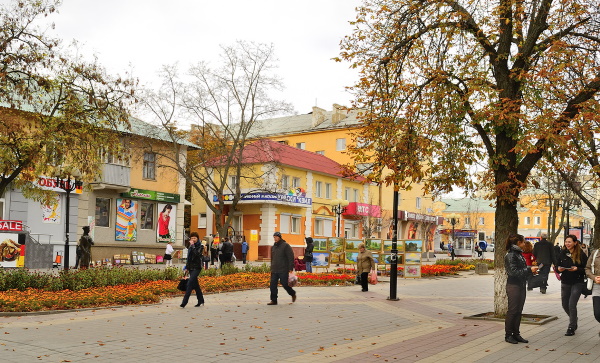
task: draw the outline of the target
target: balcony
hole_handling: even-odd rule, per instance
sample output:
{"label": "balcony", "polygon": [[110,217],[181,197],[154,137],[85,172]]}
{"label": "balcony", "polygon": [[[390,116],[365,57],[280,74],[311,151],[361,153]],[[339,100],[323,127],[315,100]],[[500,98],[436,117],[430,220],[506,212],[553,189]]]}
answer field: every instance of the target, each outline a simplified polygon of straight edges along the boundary
{"label": "balcony", "polygon": [[130,189],[130,175],[131,167],[114,164],[103,164],[102,169],[102,174],[100,178],[92,184],[94,190],[106,189],[110,189],[115,190],[118,192],[128,192]]}

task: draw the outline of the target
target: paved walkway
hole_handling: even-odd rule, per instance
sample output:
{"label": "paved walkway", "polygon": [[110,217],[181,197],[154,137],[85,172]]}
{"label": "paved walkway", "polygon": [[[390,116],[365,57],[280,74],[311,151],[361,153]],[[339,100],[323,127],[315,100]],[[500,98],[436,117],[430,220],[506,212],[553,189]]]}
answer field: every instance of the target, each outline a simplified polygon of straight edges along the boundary
{"label": "paved walkway", "polygon": [[504,342],[503,323],[462,319],[467,315],[491,311],[493,307],[493,276],[464,273],[458,277],[443,277],[432,279],[400,279],[398,285],[399,301],[388,301],[389,283],[384,282],[370,287],[370,292],[360,292],[360,287],[298,287],[298,301],[290,305],[291,300],[280,287],[279,306],[267,306],[269,294],[268,289],[206,295],[206,306],[195,308],[193,299],[185,309],[179,308],[180,298],[171,298],[158,305],[67,312],[61,314],[0,317],[0,361],[5,362],[102,362],[114,360],[120,362],[241,362],[418,362],[593,362],[600,356],[599,324],[593,318],[591,298],[583,299],[579,303],[580,323],[576,336],[566,338],[567,318],[560,305],[560,283],[552,278],[548,294],[542,295],[536,290],[528,295],[524,313],[555,315],[560,318],[542,326],[522,324],[522,335],[532,343],[513,345]]}

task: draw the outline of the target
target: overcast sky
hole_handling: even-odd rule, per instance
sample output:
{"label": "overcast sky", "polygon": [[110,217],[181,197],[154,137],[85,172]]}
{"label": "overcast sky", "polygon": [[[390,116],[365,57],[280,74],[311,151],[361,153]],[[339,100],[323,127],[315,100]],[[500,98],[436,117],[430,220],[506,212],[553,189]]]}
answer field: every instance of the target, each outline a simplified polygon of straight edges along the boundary
{"label": "overcast sky", "polygon": [[304,0],[300,1],[272,0],[170,0],[63,0],[63,4],[59,9],[59,14],[52,19],[56,26],[55,33],[68,44],[73,38],[84,44],[83,54],[96,54],[103,65],[112,73],[123,73],[130,68],[143,84],[156,81],[156,74],[161,65],[179,62],[181,70],[201,60],[214,61],[220,45],[231,45],[237,40],[243,40],[274,44],[276,55],[279,60],[279,73],[286,87],[285,92],[277,97],[292,103],[299,114],[311,112],[314,105],[331,110],[333,102],[349,106],[350,96],[343,88],[353,84],[356,72],[349,70],[348,63],[336,63],[330,59],[339,55],[339,43],[343,36],[350,34],[352,28],[349,22],[355,18],[355,7],[360,4],[360,0]]}

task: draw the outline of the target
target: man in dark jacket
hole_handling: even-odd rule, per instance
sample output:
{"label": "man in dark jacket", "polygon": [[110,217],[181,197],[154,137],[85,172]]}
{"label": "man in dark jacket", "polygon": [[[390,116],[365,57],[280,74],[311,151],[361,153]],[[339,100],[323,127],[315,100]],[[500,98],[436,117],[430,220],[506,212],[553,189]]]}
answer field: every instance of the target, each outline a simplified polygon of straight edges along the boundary
{"label": "man in dark jacket", "polygon": [[292,303],[296,301],[296,292],[288,285],[289,273],[293,272],[294,264],[294,254],[290,245],[284,240],[283,240],[280,232],[275,232],[273,236],[275,242],[271,250],[271,276],[270,283],[271,301],[266,305],[277,305],[278,291],[278,282],[280,282],[282,286],[292,298]]}
{"label": "man in dark jacket", "polygon": [[223,239],[223,243],[221,247],[222,258],[221,261],[221,269],[223,265],[223,264],[232,262],[232,258],[234,249],[233,243],[229,240],[230,239],[226,237],[224,238]]}
{"label": "man in dark jacket", "polygon": [[540,292],[545,295],[547,288],[548,284],[547,283],[551,265],[555,262],[554,249],[552,243],[547,240],[547,233],[541,233],[541,240],[534,245],[533,254],[534,255],[539,267],[539,274],[543,279],[543,286],[540,287]]}

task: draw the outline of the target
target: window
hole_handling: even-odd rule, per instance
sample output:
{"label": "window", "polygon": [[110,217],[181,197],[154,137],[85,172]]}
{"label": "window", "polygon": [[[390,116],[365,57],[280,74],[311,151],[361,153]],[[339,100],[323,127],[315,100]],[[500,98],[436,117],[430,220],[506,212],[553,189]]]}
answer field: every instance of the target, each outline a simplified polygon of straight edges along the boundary
{"label": "window", "polygon": [[540,225],[541,223],[541,217],[539,216],[535,216],[534,219],[534,224],[536,225]]}
{"label": "window", "polygon": [[470,217],[465,217],[464,222],[465,225],[470,225]]}
{"label": "window", "polygon": [[314,232],[315,235],[318,236],[323,236],[324,234],[324,220],[320,219],[315,219]]}
{"label": "window", "polygon": [[485,232],[478,232],[478,237],[480,241],[484,241],[485,239]]}
{"label": "window", "polygon": [[296,234],[300,234],[301,217],[299,216],[292,216],[291,219],[291,233]]}
{"label": "window", "polygon": [[314,231],[314,235],[317,236],[332,237],[333,224],[333,220],[329,219],[321,219],[317,218],[316,220],[315,218]]}
{"label": "window", "polygon": [[349,200],[350,196],[350,189],[352,188],[346,187],[344,191],[344,198],[345,200]]}
{"label": "window", "polygon": [[366,176],[372,173],[373,169],[373,163],[362,163],[356,165],[357,172],[362,175],[364,175]]}
{"label": "window", "polygon": [[230,185],[230,189],[232,190],[236,190],[238,186],[239,182],[237,175],[234,175],[229,177]]}
{"label": "window", "polygon": [[480,217],[479,219],[479,223],[480,225],[484,225],[485,223],[485,219],[484,217]]}
{"label": "window", "polygon": [[420,210],[421,208],[421,199],[422,198],[418,197],[416,199],[416,209]]}
{"label": "window", "polygon": [[293,182],[292,184],[293,188],[299,188],[300,186],[300,179],[299,177],[295,177],[293,178]]}
{"label": "window", "polygon": [[289,234],[290,232],[290,215],[288,214],[281,214],[280,217],[280,226],[279,230],[281,233],[285,233]]}
{"label": "window", "polygon": [[305,148],[305,143],[303,142],[298,142],[300,143],[296,143],[296,147],[300,149],[305,150],[306,146]]}
{"label": "window", "polygon": [[148,179],[155,180],[156,175],[155,171],[156,167],[155,160],[156,162],[156,155],[153,153],[145,152],[143,158],[143,179]]}
{"label": "window", "polygon": [[282,175],[282,189],[287,190],[289,188],[290,184],[290,177],[287,175]]}
{"label": "window", "polygon": [[315,187],[315,193],[316,197],[322,197],[322,185],[323,183],[321,181],[317,181]]}
{"label": "window", "polygon": [[333,198],[331,197],[332,193],[332,184],[330,183],[326,183],[325,186],[325,198],[329,199]]}
{"label": "window", "polygon": [[143,229],[153,229],[153,221],[154,203],[143,202],[139,204],[141,205],[140,213],[140,228]]}
{"label": "window", "polygon": [[353,202],[360,202],[359,194],[359,190],[357,189],[353,189]]}
{"label": "window", "polygon": [[531,217],[525,217],[525,222],[523,223],[527,225],[531,224]]}
{"label": "window", "polygon": [[324,155],[325,153],[325,151],[324,150],[320,150],[315,152],[317,153],[315,154]]}
{"label": "window", "polygon": [[342,151],[346,149],[346,139],[344,138],[339,138],[341,139],[336,139],[336,151]]}
{"label": "window", "polygon": [[207,222],[207,214],[205,213],[199,213],[198,222],[198,228],[206,228]]}
{"label": "window", "polygon": [[358,224],[356,223],[351,223],[347,221],[346,220],[344,230],[344,234],[346,238],[357,238],[358,234]]}
{"label": "window", "polygon": [[96,198],[95,215],[95,227],[109,227],[109,216],[111,198]]}

